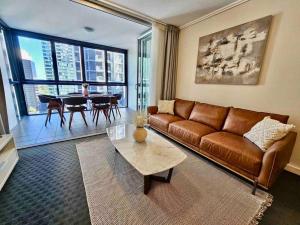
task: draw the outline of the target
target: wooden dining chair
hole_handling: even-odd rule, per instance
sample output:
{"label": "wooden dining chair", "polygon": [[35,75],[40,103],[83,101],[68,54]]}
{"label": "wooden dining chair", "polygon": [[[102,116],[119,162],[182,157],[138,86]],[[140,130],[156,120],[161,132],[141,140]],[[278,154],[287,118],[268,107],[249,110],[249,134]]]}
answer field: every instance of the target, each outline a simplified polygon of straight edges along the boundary
{"label": "wooden dining chair", "polygon": [[110,97],[100,96],[99,97],[95,97],[91,98],[93,109],[92,108],[93,114],[93,120],[94,122],[96,118],[96,127],[98,123],[98,120],[100,112],[103,112],[104,116],[105,114],[106,121],[108,120],[111,124],[111,121],[109,117],[110,99]]}
{"label": "wooden dining chair", "polygon": [[96,94],[103,95],[105,93],[103,92],[92,91],[88,93],[91,95],[95,95]]}
{"label": "wooden dining chair", "polygon": [[87,99],[83,97],[69,97],[64,99],[63,98],[63,103],[64,107],[66,104],[66,107],[70,112],[69,129],[71,129],[72,119],[73,121],[73,116],[75,112],[80,112],[84,121],[87,127],[88,125],[85,116],[84,110],[85,111],[87,107],[84,105],[87,104]]}
{"label": "wooden dining chair", "polygon": [[118,101],[122,99],[122,94],[113,94],[113,97],[111,97],[110,105],[111,105],[110,109],[115,119],[115,116],[113,110],[115,110],[117,116],[118,113],[121,118],[121,114],[118,106]]}
{"label": "wooden dining chair", "polygon": [[62,101],[54,96],[48,95],[38,95],[38,96],[40,103],[48,104],[47,105],[47,114],[45,124],[46,127],[47,125],[47,123],[50,122],[52,113],[53,110],[57,110],[58,113],[61,119],[62,123],[64,123],[64,119],[62,113]]}
{"label": "wooden dining chair", "polygon": [[[98,97],[96,96],[92,96],[95,95],[103,95],[104,93],[105,92],[92,91],[90,93],[89,91],[89,96],[94,97]],[[94,110],[92,104],[89,108],[90,112],[91,115],[93,113],[94,116]]]}

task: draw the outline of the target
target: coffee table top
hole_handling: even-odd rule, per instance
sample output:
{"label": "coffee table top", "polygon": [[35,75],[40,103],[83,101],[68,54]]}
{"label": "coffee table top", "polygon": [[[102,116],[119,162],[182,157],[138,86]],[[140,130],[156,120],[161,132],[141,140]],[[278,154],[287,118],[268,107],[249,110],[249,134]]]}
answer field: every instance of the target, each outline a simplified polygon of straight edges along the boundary
{"label": "coffee table top", "polygon": [[133,135],[134,130],[136,129],[134,125],[130,124],[123,124],[121,125],[114,126],[106,129],[109,138],[114,146],[123,157],[134,167],[143,175],[145,176],[165,171],[174,167],[182,162],[186,157],[186,156],[180,149],[163,137],[157,134],[151,130],[147,130],[148,134],[146,141],[142,143],[138,143],[134,140]]}

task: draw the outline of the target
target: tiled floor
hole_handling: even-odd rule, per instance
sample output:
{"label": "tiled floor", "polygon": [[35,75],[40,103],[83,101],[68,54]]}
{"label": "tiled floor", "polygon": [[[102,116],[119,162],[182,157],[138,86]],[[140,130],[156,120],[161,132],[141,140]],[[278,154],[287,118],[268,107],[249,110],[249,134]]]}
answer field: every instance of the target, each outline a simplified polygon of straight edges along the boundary
{"label": "tiled floor", "polygon": [[69,113],[65,113],[66,121],[65,125],[60,126],[60,120],[58,114],[53,114],[50,123],[49,122],[45,128],[45,124],[44,126],[46,115],[27,116],[22,118],[17,126],[11,131],[14,137],[16,144],[18,148],[22,148],[35,145],[64,140],[69,139],[81,137],[83,136],[97,134],[105,132],[105,127],[113,125],[123,123],[129,123],[133,122],[135,112],[127,108],[120,109],[121,113],[121,118],[117,115],[115,121],[111,115],[111,119],[112,123],[106,122],[103,114],[100,114],[98,123],[97,127],[92,120],[92,116],[89,111],[85,111],[88,126],[85,125],[80,113],[75,113],[73,119],[71,130],[68,129]]}

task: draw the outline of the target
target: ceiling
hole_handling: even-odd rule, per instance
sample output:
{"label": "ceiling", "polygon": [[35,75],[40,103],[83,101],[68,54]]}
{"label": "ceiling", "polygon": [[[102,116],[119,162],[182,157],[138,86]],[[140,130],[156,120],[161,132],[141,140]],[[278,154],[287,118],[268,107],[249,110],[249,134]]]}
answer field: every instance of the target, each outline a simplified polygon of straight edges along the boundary
{"label": "ceiling", "polygon": [[[127,49],[136,47],[136,41],[138,36],[149,28],[143,25],[139,24],[78,4],[68,0],[0,0],[0,18],[10,26],[10,27],[30,31],[72,39],[105,45]],[[110,2],[151,17],[165,23],[179,26],[198,18],[226,5],[227,5],[237,0],[102,0],[105,2]],[[86,26],[94,28],[94,32],[87,32],[82,28]]]}
{"label": "ceiling", "polygon": [[[136,41],[138,36],[149,28],[145,26],[90,8],[67,0],[0,0],[0,18],[11,27],[14,28],[30,31],[72,39],[121,48],[128,49],[132,47],[136,47]],[[84,26],[88,26],[94,28],[94,32],[88,32],[83,29]]]}
{"label": "ceiling", "polygon": [[154,18],[168,24],[172,24],[178,26],[184,25],[186,23],[196,19],[209,13],[225,6],[236,1],[237,0],[106,0],[106,2],[111,2],[124,7],[138,12]]}

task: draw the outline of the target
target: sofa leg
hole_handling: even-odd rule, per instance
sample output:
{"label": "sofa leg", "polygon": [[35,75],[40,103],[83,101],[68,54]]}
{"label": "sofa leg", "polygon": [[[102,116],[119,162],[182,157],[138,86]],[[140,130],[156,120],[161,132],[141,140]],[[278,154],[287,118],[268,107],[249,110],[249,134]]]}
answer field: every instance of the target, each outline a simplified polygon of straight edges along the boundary
{"label": "sofa leg", "polygon": [[255,195],[256,193],[257,186],[258,182],[257,179],[255,179],[253,185],[252,194]]}

